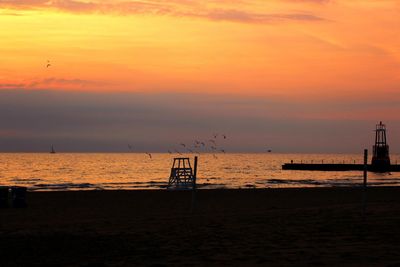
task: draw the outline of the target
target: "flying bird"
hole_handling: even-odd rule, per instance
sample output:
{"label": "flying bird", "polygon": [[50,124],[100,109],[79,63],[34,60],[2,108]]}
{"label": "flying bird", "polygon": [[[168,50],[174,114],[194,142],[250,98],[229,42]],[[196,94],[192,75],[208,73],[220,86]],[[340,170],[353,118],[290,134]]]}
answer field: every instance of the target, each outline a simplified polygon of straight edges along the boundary
{"label": "flying bird", "polygon": [[225,139],[227,138],[225,134],[222,134],[224,140]]}
{"label": "flying bird", "polygon": [[224,149],[219,150],[223,153],[226,153]]}
{"label": "flying bird", "polygon": [[184,147],[185,147],[187,146],[183,143],[179,144]]}
{"label": "flying bird", "polygon": [[214,134],[213,135],[215,139],[218,137],[218,133],[216,133]]}
{"label": "flying bird", "polygon": [[46,68],[49,68],[51,65],[49,60],[47,60],[47,63]]}
{"label": "flying bird", "polygon": [[148,158],[152,159],[152,154],[151,153],[147,153],[146,151],[146,154],[150,157]]}

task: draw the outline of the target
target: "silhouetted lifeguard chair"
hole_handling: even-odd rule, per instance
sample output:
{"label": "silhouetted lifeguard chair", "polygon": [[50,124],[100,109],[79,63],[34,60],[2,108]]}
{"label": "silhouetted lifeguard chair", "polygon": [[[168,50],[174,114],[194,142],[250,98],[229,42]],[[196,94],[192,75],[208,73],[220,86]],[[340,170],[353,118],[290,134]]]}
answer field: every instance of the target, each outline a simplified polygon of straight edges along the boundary
{"label": "silhouetted lifeguard chair", "polygon": [[174,190],[196,190],[196,183],[197,161],[197,157],[195,157],[194,162],[194,169],[192,169],[189,158],[175,158],[172,165],[171,172],[167,189]]}

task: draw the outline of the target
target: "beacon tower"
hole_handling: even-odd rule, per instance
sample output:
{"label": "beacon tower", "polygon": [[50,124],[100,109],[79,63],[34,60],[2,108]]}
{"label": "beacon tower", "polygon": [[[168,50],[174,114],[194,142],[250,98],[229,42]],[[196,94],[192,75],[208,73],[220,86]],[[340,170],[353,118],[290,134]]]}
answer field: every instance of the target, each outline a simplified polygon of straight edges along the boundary
{"label": "beacon tower", "polygon": [[375,136],[375,143],[373,147],[373,153],[371,165],[372,169],[376,171],[380,171],[384,172],[389,170],[391,165],[390,161],[389,152],[389,146],[387,145],[386,130],[386,126],[380,122],[380,123],[376,125]]}

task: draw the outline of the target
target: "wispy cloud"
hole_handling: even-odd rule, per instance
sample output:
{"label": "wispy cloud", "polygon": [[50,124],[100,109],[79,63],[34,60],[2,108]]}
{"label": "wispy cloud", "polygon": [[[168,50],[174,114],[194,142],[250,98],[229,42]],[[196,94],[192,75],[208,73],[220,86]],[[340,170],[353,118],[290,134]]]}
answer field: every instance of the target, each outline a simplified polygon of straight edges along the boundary
{"label": "wispy cloud", "polygon": [[99,88],[99,87],[107,85],[107,83],[98,81],[94,81],[81,79],[69,79],[59,78],[51,77],[53,78],[41,79],[36,80],[17,83],[0,83],[0,89],[27,89],[50,88],[75,88],[80,89],[88,87],[94,87]]}
{"label": "wispy cloud", "polygon": [[246,23],[269,23],[277,21],[320,21],[324,20],[323,18],[316,16],[312,14],[301,13],[279,14],[252,13],[238,10],[230,9],[220,9],[216,10],[212,10],[207,13],[201,14],[192,14],[195,16],[207,18],[213,20],[230,21]]}
{"label": "wispy cloud", "polygon": [[[6,0],[0,0],[0,8],[4,8],[20,10],[27,9],[31,10],[40,9],[45,9],[56,10],[65,12],[80,13],[115,14],[124,15],[148,14],[159,15],[163,15],[181,17],[193,17],[206,19],[216,21],[226,21],[246,23],[269,23],[277,21],[321,21],[325,19],[309,12],[280,12],[276,13],[272,12],[257,12],[247,11],[241,8],[247,6],[250,2],[246,1],[239,2],[240,8],[230,2],[220,1],[222,2],[206,1],[187,1],[183,0],[169,1],[154,0],[113,2],[109,1],[88,1],[66,0],[31,0],[33,1],[21,0],[14,1]],[[323,0],[307,0],[307,2],[328,2]],[[210,8],[207,2],[213,3]],[[290,0],[296,2],[298,1]]]}
{"label": "wispy cloud", "polygon": [[79,87],[94,86],[98,86],[105,85],[101,82],[88,80],[80,79],[73,79],[53,78],[46,78],[48,79],[39,80],[26,84],[25,88],[26,87],[31,88],[38,88],[36,87],[46,88],[54,86],[60,87],[69,86]]}
{"label": "wispy cloud", "polygon": [[18,89],[22,88],[25,88],[26,86],[26,84],[20,83],[0,83],[0,89],[7,89],[20,88]]}

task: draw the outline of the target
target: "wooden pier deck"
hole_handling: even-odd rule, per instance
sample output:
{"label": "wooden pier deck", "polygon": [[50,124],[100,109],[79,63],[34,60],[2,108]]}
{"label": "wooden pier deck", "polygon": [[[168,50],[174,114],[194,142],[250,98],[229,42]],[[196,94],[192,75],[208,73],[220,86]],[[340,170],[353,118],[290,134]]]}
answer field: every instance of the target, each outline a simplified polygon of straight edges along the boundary
{"label": "wooden pier deck", "polygon": [[[284,163],[286,164],[282,165],[282,170],[292,170],[325,171],[363,171],[364,169],[364,165],[362,164],[336,164],[322,163],[318,164],[308,163]],[[387,172],[400,172],[400,165],[390,165],[389,170],[388,168]],[[368,171],[377,172],[383,172],[377,170],[370,164],[368,164],[367,167]]]}

